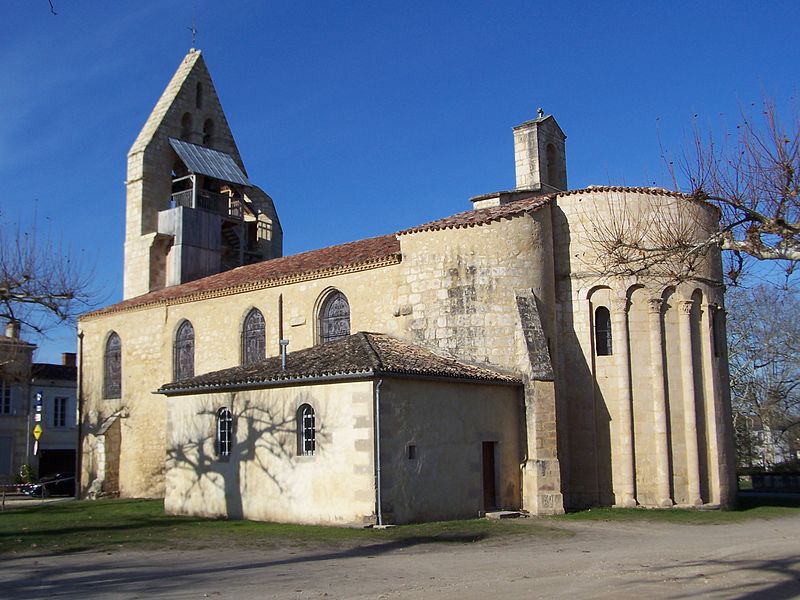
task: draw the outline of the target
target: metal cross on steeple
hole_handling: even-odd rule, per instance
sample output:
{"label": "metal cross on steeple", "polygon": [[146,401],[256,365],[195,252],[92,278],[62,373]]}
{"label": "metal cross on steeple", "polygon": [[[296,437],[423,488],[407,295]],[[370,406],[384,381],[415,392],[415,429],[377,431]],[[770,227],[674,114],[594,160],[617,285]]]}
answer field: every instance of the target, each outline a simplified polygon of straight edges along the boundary
{"label": "metal cross on steeple", "polygon": [[196,20],[196,4],[193,2],[192,21],[191,27],[187,28],[191,31],[192,37],[192,42],[191,46],[193,50],[196,46],[196,39],[197,35]]}

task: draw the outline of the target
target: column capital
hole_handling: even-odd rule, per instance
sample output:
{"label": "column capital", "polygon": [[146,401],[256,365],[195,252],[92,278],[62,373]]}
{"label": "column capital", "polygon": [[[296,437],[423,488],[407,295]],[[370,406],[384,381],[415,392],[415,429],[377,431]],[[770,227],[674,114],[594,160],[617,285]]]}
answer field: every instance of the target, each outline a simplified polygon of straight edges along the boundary
{"label": "column capital", "polygon": [[680,310],[681,314],[688,316],[691,315],[692,310],[695,304],[694,300],[680,300],[678,303]]}
{"label": "column capital", "polygon": [[649,313],[654,314],[660,314],[662,309],[663,303],[663,299],[659,297],[648,298],[648,309]]}
{"label": "column capital", "polygon": [[620,298],[618,297],[611,300],[611,306],[614,313],[618,313],[624,314],[628,312],[630,305],[630,301],[626,298]]}

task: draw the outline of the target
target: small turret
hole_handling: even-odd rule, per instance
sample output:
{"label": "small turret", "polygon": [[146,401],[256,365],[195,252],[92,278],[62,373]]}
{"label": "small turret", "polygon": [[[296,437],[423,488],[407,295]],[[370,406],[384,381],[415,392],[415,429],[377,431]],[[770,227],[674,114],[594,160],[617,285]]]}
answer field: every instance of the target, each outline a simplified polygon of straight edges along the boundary
{"label": "small turret", "polygon": [[536,119],[520,124],[514,128],[516,184],[517,190],[527,189],[545,193],[567,190],[567,182],[565,142],[566,137],[552,115],[545,115],[543,109],[539,108]]}

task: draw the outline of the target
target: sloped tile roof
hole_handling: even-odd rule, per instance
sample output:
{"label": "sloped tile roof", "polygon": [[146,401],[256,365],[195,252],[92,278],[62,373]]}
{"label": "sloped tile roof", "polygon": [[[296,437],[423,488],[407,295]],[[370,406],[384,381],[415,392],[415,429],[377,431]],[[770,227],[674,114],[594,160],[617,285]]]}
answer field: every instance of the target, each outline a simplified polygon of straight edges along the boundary
{"label": "sloped tile roof", "polygon": [[82,319],[133,308],[153,305],[170,301],[189,301],[202,298],[224,290],[237,289],[244,291],[266,286],[271,283],[279,284],[295,278],[310,275],[321,276],[328,272],[332,274],[347,268],[383,263],[392,259],[399,261],[400,245],[395,235],[391,234],[265,261],[244,266],[183,284],[169,287],[124,301],[84,315]]}
{"label": "sloped tile roof", "polygon": [[536,212],[559,197],[596,192],[636,193],[675,197],[711,206],[688,195],[659,188],[607,186],[594,186],[587,188],[564,191],[521,199],[498,206],[466,211],[392,234],[356,241],[244,266],[183,284],[169,287],[124,301],[83,315],[82,320],[114,312],[166,303],[188,302],[227,293],[257,289],[359,269],[398,263],[401,258],[398,236],[420,232],[473,227]]}
{"label": "sloped tile roof", "polygon": [[379,333],[360,332],[335,341],[287,353],[285,371],[281,367],[281,357],[272,357],[258,363],[226,369],[163,385],[157,392],[169,395],[212,392],[232,388],[256,388],[300,383],[323,379],[341,379],[395,375],[427,378],[431,377],[513,385],[521,384],[520,378],[486,368],[466,364],[433,353],[416,345]]}
{"label": "sloped tile roof", "polygon": [[448,229],[455,229],[476,226],[537,211],[552,201],[552,195],[547,196],[538,196],[524,199],[497,206],[466,211],[399,232],[399,235],[429,231]]}

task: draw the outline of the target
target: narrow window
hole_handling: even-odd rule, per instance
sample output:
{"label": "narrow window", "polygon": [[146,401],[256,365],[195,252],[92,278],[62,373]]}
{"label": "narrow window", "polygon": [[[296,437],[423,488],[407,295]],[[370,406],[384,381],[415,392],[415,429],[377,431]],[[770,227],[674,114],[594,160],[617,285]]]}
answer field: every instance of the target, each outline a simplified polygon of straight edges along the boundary
{"label": "narrow window", "polygon": [[231,411],[226,407],[218,409],[217,416],[216,439],[216,449],[217,457],[221,459],[229,457],[231,452],[233,428],[233,420]]}
{"label": "narrow window", "polygon": [[608,307],[600,306],[595,310],[595,342],[596,354],[599,356],[607,356],[612,354],[612,334],[610,313]]}
{"label": "narrow window", "polygon": [[407,447],[407,456],[409,460],[416,460],[417,456],[417,448],[415,444],[409,444]]}
{"label": "narrow window", "polygon": [[107,339],[104,357],[104,398],[109,399],[121,398],[121,341],[119,336],[116,332],[112,332]]}
{"label": "narrow window", "polygon": [[712,315],[711,319],[712,329],[713,349],[715,357],[720,357],[726,342],[724,334],[724,312],[719,306],[712,308]]}
{"label": "narrow window", "polygon": [[320,312],[319,320],[320,342],[325,343],[350,335],[350,311],[349,304],[346,297],[340,291],[335,291],[329,295],[323,303]]}
{"label": "narrow window", "polygon": [[265,359],[265,323],[263,315],[257,308],[252,308],[245,319],[242,332],[242,365],[248,365]]}
{"label": "narrow window", "polygon": [[315,436],[316,432],[315,423],[315,413],[313,408],[309,404],[304,404],[298,410],[297,416],[298,436],[298,454],[307,456],[314,455],[315,451]]}
{"label": "narrow window", "polygon": [[11,387],[9,383],[4,380],[0,380],[0,415],[12,415],[11,391]]}
{"label": "narrow window", "polygon": [[181,122],[181,138],[188,138],[191,134],[193,129],[192,116],[189,112],[183,114]]}
{"label": "narrow window", "polygon": [[201,82],[196,83],[196,108],[201,109],[203,104],[203,87]]}
{"label": "narrow window", "polygon": [[214,123],[211,119],[207,119],[204,123],[203,128],[203,145],[209,145],[212,143],[214,135]]}
{"label": "narrow window", "polygon": [[54,397],[53,402],[52,426],[55,428],[63,428],[67,426],[67,408],[68,398],[64,397]]}
{"label": "narrow window", "polygon": [[174,349],[174,376],[175,380],[179,380],[189,378],[194,376],[194,331],[190,321],[186,320],[181,323],[176,334]]}
{"label": "narrow window", "polygon": [[558,187],[558,169],[556,155],[556,150],[554,144],[548,144],[546,148],[546,169],[547,183],[554,187]]}

